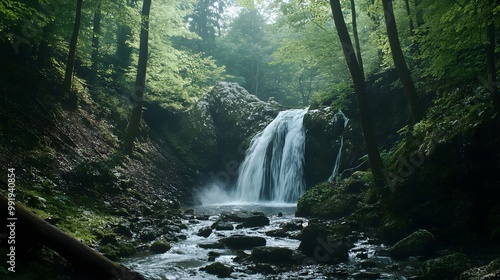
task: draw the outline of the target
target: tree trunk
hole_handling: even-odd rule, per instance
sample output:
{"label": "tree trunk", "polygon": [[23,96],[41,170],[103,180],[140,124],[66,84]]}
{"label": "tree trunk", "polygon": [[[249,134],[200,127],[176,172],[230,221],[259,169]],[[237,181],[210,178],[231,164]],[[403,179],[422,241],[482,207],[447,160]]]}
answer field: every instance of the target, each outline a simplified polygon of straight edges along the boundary
{"label": "tree trunk", "polygon": [[377,186],[381,189],[385,187],[383,171],[384,167],[379,153],[374,134],[369,113],[369,105],[365,85],[365,81],[354,53],[352,43],[348,33],[346,25],[343,16],[339,0],[330,0],[330,3],[334,20],[339,38],[342,44],[343,51],[354,85],[358,105],[360,121],[366,149],[367,150],[369,163]]}
{"label": "tree trunk", "polygon": [[392,0],[382,0],[389,42],[394,63],[404,89],[409,109],[411,123],[414,124],[422,118],[422,111],[420,103],[412,77],[407,65],[402,51],[393,10]]}
{"label": "tree trunk", "polygon": [[75,93],[71,93],[71,89],[75,59],[78,36],[79,31],[81,22],[81,16],[83,0],[77,0],[75,21],[72,35],[69,48],[70,47],[69,51],[68,60],[66,65],[65,76],[63,83],[63,90],[68,93],[69,93],[71,105],[76,108],[77,98]]}
{"label": "tree trunk", "polygon": [[127,132],[124,144],[124,151],[129,154],[133,151],[134,142],[138,135],[140,130],[140,125],[142,114],[143,97],[144,93],[146,73],[147,67],[148,49],[149,16],[151,4],[151,0],[144,0],[142,10],[142,19],[140,37],[140,45],[138,67],[135,84],[134,94],[132,96],[132,103],[133,105],[131,117],[127,130]]}
{"label": "tree trunk", "polygon": [[[498,83],[496,73],[496,65],[495,48],[496,44],[495,39],[495,25],[494,18],[492,15],[491,21],[487,27],[487,31],[488,43],[486,46],[487,68],[488,70],[488,86],[491,96],[494,108],[496,112],[500,114],[500,92],[498,87]],[[498,1],[494,0],[490,0],[491,6],[492,7],[496,6]]]}
{"label": "tree trunk", "polygon": [[423,11],[421,7],[420,8],[421,2],[421,0],[415,0],[415,10],[416,10],[415,14],[416,18],[415,27],[417,28],[421,27],[424,23],[423,15]]}
{"label": "tree trunk", "polygon": [[354,0],[351,0],[351,10],[352,16],[353,34],[355,43],[357,62],[358,60],[359,67],[361,71],[362,76],[364,77],[364,67],[361,53],[360,44],[357,27],[356,13],[355,2]]}
{"label": "tree trunk", "polygon": [[49,47],[49,38],[50,34],[52,31],[54,26],[54,22],[50,22],[43,28],[42,39],[40,43],[36,57],[37,57],[36,62],[36,67],[40,69],[44,67],[48,57],[50,48]]}
{"label": "tree trunk", "polygon": [[[144,280],[143,276],[121,265],[111,261],[83,243],[68,235],[56,227],[45,221],[18,203],[15,203],[15,216],[7,216],[6,218],[8,206],[12,206],[13,202],[8,200],[4,194],[0,194],[0,207],[3,213],[0,217],[9,225],[13,225],[16,230],[16,253],[18,253],[17,249],[26,243],[37,241],[56,252],[71,263],[77,269],[90,279],[119,279]],[[6,227],[1,227],[0,232],[4,233],[10,228]],[[25,239],[25,242],[18,242]]]}
{"label": "tree trunk", "polygon": [[100,36],[101,14],[101,1],[97,1],[97,5],[96,9],[94,13],[93,26],[92,48],[91,59],[91,68],[94,81],[97,78],[98,74],[98,60],[99,50]]}
{"label": "tree trunk", "polygon": [[410,35],[413,36],[414,34],[414,26],[411,11],[409,0],[405,0],[405,3],[406,11],[409,21],[409,27]]}

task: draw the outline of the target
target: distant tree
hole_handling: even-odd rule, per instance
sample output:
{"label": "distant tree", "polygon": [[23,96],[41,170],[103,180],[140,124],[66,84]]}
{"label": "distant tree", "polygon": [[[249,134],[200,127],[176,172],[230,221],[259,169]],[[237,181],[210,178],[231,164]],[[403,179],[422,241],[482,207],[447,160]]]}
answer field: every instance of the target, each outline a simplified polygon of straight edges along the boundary
{"label": "distant tree", "polygon": [[351,9],[352,19],[353,35],[355,43],[356,54],[357,60],[359,64],[360,69],[363,76],[364,78],[364,67],[361,52],[360,42],[358,34],[356,10],[355,1],[351,0]]}
{"label": "distant tree", "polygon": [[489,89],[494,107],[497,113],[500,113],[500,93],[498,85],[496,64],[495,53],[496,42],[495,37],[495,18],[493,10],[493,7],[498,7],[498,0],[489,0],[492,9],[491,15],[488,19],[487,28],[487,35],[488,41],[486,45],[486,54],[488,75]]}
{"label": "distant tree", "polygon": [[195,6],[194,13],[189,16],[190,30],[196,33],[201,38],[195,46],[195,51],[211,54],[215,47],[215,39],[218,33],[220,34],[222,26],[222,15],[226,6],[226,0],[197,0]]}
{"label": "distant tree", "polygon": [[92,74],[94,78],[97,77],[98,73],[98,64],[99,48],[101,32],[101,1],[96,1],[95,6],[93,22],[92,39],[92,45],[91,62]]}
{"label": "distant tree", "polygon": [[141,22],[140,41],[139,58],[134,92],[132,96],[132,102],[133,106],[130,120],[127,129],[124,144],[124,151],[129,154],[133,151],[134,142],[140,131],[140,125],[142,116],[143,98],[145,86],[146,72],[147,68],[148,50],[149,17],[151,4],[151,0],[144,0],[141,15],[142,17]]}
{"label": "distant tree", "polygon": [[339,0],[330,0],[331,9],[339,38],[342,44],[342,48],[354,85],[356,96],[358,102],[359,116],[366,149],[367,150],[369,163],[377,186],[381,189],[385,186],[383,172],[384,168],[376,142],[369,112],[369,104],[367,99],[367,95],[364,78],[355,54],[354,50],[343,16]]}
{"label": "distant tree", "polygon": [[74,26],[72,36],[70,42],[68,59],[67,61],[64,80],[63,83],[63,90],[70,94],[70,101],[72,106],[76,107],[77,102],[77,98],[75,93],[71,93],[71,89],[75,59],[76,49],[79,31],[80,29],[82,8],[83,0],[77,0],[76,11]]}
{"label": "distant tree", "polygon": [[406,63],[399,39],[393,8],[392,0],[382,0],[388,37],[391,51],[395,67],[401,81],[408,104],[410,115],[410,119],[413,124],[419,121],[423,115],[421,106],[411,74]]}
{"label": "distant tree", "polygon": [[413,16],[411,11],[410,2],[409,0],[405,0],[405,7],[406,11],[409,21],[409,27],[410,35],[413,36],[414,34],[414,25]]}

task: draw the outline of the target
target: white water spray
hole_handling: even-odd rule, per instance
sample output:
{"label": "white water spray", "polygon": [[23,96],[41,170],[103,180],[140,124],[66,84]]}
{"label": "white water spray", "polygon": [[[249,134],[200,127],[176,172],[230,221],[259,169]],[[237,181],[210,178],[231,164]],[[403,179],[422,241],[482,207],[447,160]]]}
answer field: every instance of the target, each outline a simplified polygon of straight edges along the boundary
{"label": "white water spray", "polygon": [[298,110],[281,111],[276,118],[261,132],[253,138],[249,148],[246,153],[246,157],[239,170],[239,175],[236,186],[235,195],[236,200],[243,202],[256,202],[261,201],[284,202],[296,202],[299,197],[305,190],[304,171],[305,133],[303,125],[303,118],[308,109],[302,109]]}

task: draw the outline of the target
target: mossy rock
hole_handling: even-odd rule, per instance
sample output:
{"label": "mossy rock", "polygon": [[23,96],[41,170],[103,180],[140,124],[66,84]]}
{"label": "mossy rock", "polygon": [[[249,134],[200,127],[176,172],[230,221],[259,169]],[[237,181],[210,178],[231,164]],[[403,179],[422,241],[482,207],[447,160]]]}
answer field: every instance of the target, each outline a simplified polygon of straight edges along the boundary
{"label": "mossy rock", "polygon": [[118,260],[119,258],[128,257],[133,255],[137,252],[135,247],[131,244],[130,243],[126,243],[110,244],[110,243],[103,246],[99,247],[99,250],[103,255],[111,260]]}
{"label": "mossy rock", "polygon": [[166,241],[162,240],[160,241],[156,241],[152,243],[150,247],[150,251],[157,254],[162,254],[166,252],[171,249],[171,244]]}
{"label": "mossy rock", "polygon": [[217,275],[218,277],[225,278],[230,276],[232,272],[233,271],[231,267],[229,267],[219,262],[215,262],[207,266],[200,268],[201,271],[205,271],[210,274]]}
{"label": "mossy rock", "polygon": [[306,131],[305,148],[305,176],[306,184],[310,186],[325,181],[331,176],[339,150],[341,141],[342,133],[344,129],[344,121],[338,113],[338,109],[330,107],[323,107],[323,108],[308,110],[304,117],[303,124]]}
{"label": "mossy rock", "polygon": [[394,243],[409,235],[412,231],[412,224],[410,220],[399,216],[388,215],[382,228],[382,235],[384,239],[391,243]]}
{"label": "mossy rock", "polygon": [[420,229],[403,239],[398,242],[390,248],[390,256],[394,258],[406,258],[412,256],[430,256],[434,254],[436,249],[436,243],[434,235],[428,231],[423,229]]}
{"label": "mossy rock", "polygon": [[344,185],[341,183],[321,183],[306,191],[298,200],[297,205],[296,216],[324,218],[334,219],[343,217],[349,215],[357,209],[357,203],[362,199],[358,196],[345,193]]}
{"label": "mossy rock", "polygon": [[337,232],[334,227],[332,228],[324,224],[313,222],[303,229],[300,239],[301,241],[299,249],[304,255],[315,258],[315,262],[334,264],[348,259],[348,252],[352,245],[347,239],[347,236],[343,234],[344,232]]}
{"label": "mossy rock", "polygon": [[461,273],[468,269],[470,266],[470,262],[469,258],[465,255],[461,253],[455,253],[453,254],[444,256],[429,260],[423,263],[420,269],[420,274],[424,279],[433,280],[454,279],[458,279]]}

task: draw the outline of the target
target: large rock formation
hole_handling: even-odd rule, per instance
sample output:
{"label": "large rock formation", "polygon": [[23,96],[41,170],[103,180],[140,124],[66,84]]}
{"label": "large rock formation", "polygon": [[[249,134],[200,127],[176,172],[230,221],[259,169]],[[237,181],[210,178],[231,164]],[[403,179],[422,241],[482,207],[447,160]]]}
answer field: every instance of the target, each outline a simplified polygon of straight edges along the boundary
{"label": "large rock formation", "polygon": [[[218,84],[189,110],[184,112],[179,112],[161,108],[158,104],[147,103],[144,118],[151,129],[150,134],[155,135],[168,142],[174,151],[183,161],[200,174],[206,174],[205,181],[220,181],[224,184],[232,183],[236,178],[238,168],[253,137],[264,128],[277,116],[280,111],[288,109],[275,102],[266,102],[262,101],[237,84],[223,82]],[[304,118],[304,127],[306,131],[305,178],[308,187],[328,179],[332,173],[339,149],[344,128],[344,119],[337,109],[328,107],[308,111]],[[342,156],[351,157],[352,146],[358,146],[356,137],[345,138],[346,153]],[[350,122],[348,131],[353,132],[351,123],[356,122]],[[349,167],[344,163],[339,171]],[[352,159],[341,161],[353,163]]]}

